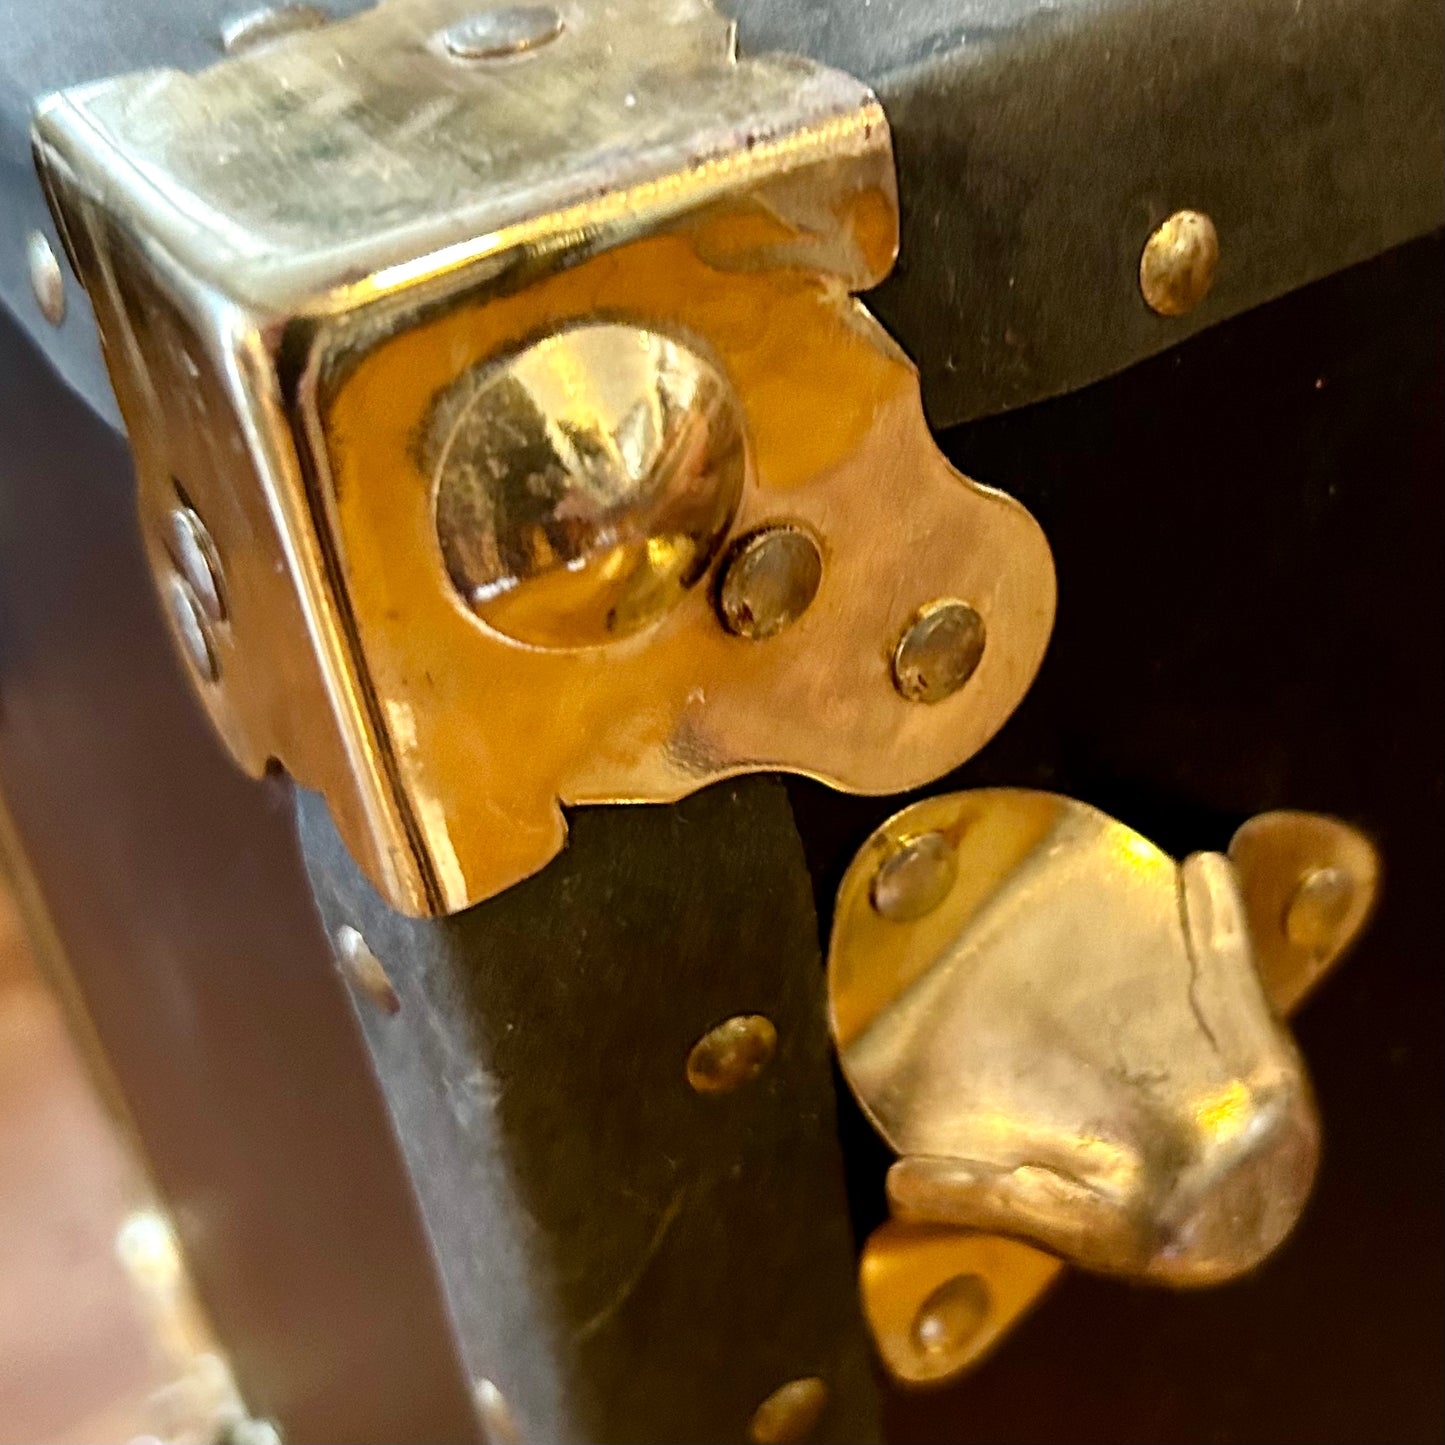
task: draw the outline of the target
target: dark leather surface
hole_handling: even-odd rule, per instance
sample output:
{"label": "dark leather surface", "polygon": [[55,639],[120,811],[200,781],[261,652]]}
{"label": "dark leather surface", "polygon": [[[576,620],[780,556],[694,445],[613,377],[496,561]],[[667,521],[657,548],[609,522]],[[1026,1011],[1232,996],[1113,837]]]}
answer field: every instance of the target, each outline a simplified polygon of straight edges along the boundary
{"label": "dark leather surface", "polygon": [[[723,782],[673,806],[577,810],[567,849],[540,874],[472,909],[442,920],[407,920],[384,905],[354,865],[317,797],[300,797],[301,836],[327,927],[355,926],[385,965],[402,1007],[390,1016],[359,996],[360,1015],[423,1205],[471,1374],[502,1389],[525,1441],[741,1442],[761,1400],[792,1379],[820,1377],[831,1396],[813,1439],[841,1442],[877,1439],[877,1405],[855,1283],[854,1251],[836,1120],[822,969],[808,873],[784,789],[774,779]],[[737,1014],[765,1014],[779,1034],[776,1058],[757,1079],[727,1094],[699,1095],[685,1081],[688,1051],[709,1028]]]}

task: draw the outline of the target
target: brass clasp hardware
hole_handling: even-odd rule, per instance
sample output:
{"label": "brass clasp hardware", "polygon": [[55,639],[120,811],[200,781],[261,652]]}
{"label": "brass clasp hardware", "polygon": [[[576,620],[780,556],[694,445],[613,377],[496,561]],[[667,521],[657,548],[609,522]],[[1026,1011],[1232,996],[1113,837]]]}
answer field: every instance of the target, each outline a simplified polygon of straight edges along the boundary
{"label": "brass clasp hardware", "polygon": [[893,1219],[867,1242],[860,1271],[865,1310],[883,1359],[896,1378],[919,1385],[953,1377],[989,1349],[1053,1279],[1062,1263],[1177,1286],[1211,1285],[1251,1269],[1282,1241],[1299,1216],[1314,1177],[1319,1127],[1305,1069],[1281,1020],[1357,935],[1370,912],[1379,870],[1373,846],[1343,822],[1304,813],[1267,813],[1244,824],[1225,856],[1204,852],[1177,863],[1133,830],[1079,802],[1046,793],[1000,789],[953,794],[917,803],[887,822],[867,841],[841,885],[829,958],[830,1016],[843,1071],[864,1110],[899,1157],[887,1177]]}
{"label": "brass clasp hardware", "polygon": [[[735,57],[732,26],[698,0],[582,0],[520,12],[463,0],[390,0],[347,20],[272,37],[197,75],[157,71],[75,88],[45,102],[35,125],[36,158],[76,269],[90,293],[137,461],[146,546],[198,694],[239,764],[256,774],[274,760],[326,797],[347,844],[388,901],[410,913],[460,910],[541,868],[564,843],[563,804],[671,801],[722,777],[765,768],[803,772],[847,790],[884,793],[921,786],[969,757],[1003,722],[1033,680],[1053,622],[1055,576],[1044,535],[1024,508],[951,469],[927,433],[915,369],[855,298],[891,270],[899,236],[889,125],[875,97],[851,77],[791,56]],[[195,556],[225,585],[214,605],[196,589]],[[175,554],[176,516],[191,525],[195,557]]]}

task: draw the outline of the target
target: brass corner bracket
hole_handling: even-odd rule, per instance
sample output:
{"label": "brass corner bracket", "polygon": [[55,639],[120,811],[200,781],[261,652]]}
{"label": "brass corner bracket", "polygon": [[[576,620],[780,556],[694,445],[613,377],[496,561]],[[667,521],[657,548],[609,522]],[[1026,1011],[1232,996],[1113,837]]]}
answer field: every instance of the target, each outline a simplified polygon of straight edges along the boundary
{"label": "brass corner bracket", "polygon": [[151,72],[79,87],[46,101],[35,125],[36,157],[66,243],[93,302],[137,461],[148,554],[198,694],[239,764],[257,774],[274,759],[327,798],[342,835],[385,898],[408,913],[454,912],[543,867],[565,841],[561,804],[673,800],[717,779],[762,768],[803,772],[846,790],[883,793],[915,787],[959,764],[995,732],[1031,683],[1052,626],[1055,581],[1046,540],[1024,508],[954,472],[928,436],[914,368],[856,299],[892,268],[899,223],[888,123],[872,93],[849,76],[788,56],[736,59],[731,26],[700,0],[567,0],[534,35],[503,32],[534,13],[455,0],[389,0],[350,19],[260,44],[201,73]]}
{"label": "brass corner bracket", "polygon": [[1201,852],[1178,864],[1138,833],[1080,802],[1046,793],[997,788],[926,799],[890,819],[866,843],[841,883],[828,962],[831,1020],[843,1072],[862,1107],[899,1157],[887,1176],[892,1218],[867,1241],[860,1269],[865,1314],[889,1372],[910,1385],[949,1380],[985,1355],[1047,1287],[1064,1263],[1177,1287],[1226,1281],[1256,1266],[1295,1226],[1314,1178],[1319,1127],[1303,1063],[1281,1021],[1361,932],[1377,891],[1379,859],[1364,835],[1336,820],[1306,813],[1265,813],[1240,827],[1226,856]]}

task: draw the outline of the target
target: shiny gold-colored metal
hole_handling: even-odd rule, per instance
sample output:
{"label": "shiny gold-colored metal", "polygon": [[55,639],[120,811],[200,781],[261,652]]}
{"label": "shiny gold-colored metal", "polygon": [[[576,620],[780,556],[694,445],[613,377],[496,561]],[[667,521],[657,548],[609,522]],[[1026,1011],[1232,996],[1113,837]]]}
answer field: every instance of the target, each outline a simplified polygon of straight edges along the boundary
{"label": "shiny gold-colored metal", "polygon": [[1241,826],[1229,844],[1229,856],[1239,874],[1260,973],[1273,1006],[1280,1015],[1292,1012],[1359,936],[1372,912],[1381,877],[1378,851],[1363,833],[1334,817],[1284,810],[1258,815]]}
{"label": "shiny gold-colored metal", "polygon": [[562,16],[551,5],[526,5],[480,11],[448,26],[442,33],[442,44],[448,54],[460,61],[494,60],[527,52],[560,36],[565,28]]}
{"label": "shiny gold-colored metal", "polygon": [[[1302,814],[1265,814],[1239,830],[1228,858],[1205,852],[1177,864],[1134,831],[1075,800],[1026,790],[982,790],[930,799],[904,810],[872,835],[843,878],[828,959],[831,1019],[843,1072],[867,1114],[899,1156],[887,1179],[896,1226],[942,1230],[942,1235],[885,1234],[863,1276],[864,1306],[888,1368],[914,1384],[956,1373],[982,1353],[983,1327],[963,1329],[963,1296],[922,1335],[913,1326],[947,1281],[975,1273],[983,1298],[1028,1301],[1016,1278],[942,1255],[949,1231],[964,1231],[971,1251],[997,1233],[1090,1269],[1176,1285],[1214,1284],[1250,1269],[1278,1245],[1296,1221],[1314,1177],[1319,1129],[1302,1063],[1277,1017],[1360,930],[1375,886],[1374,852],[1358,833],[1335,820]],[[911,921],[886,918],[875,902],[879,872],[920,838],[941,838],[957,861],[950,880]]]}
{"label": "shiny gold-colored metal", "polygon": [[984,655],[987,628],[975,607],[955,599],[928,603],[909,623],[897,641],[892,660],[894,684],[901,696],[910,701],[937,704],[951,698],[974,676]]}
{"label": "shiny gold-colored metal", "polygon": [[324,6],[308,3],[282,3],[253,9],[226,20],[221,27],[222,47],[228,55],[237,55],[303,30],[315,29],[326,24],[332,18]]}
{"label": "shiny gold-colored metal", "polygon": [[484,1378],[477,1383],[474,1394],[486,1445],[522,1445],[522,1435],[505,1396],[493,1381]]}
{"label": "shiny gold-colored metal", "polygon": [[336,940],[338,956],[344,972],[352,984],[367,997],[372,1004],[387,1015],[395,1015],[400,1011],[401,1001],[381,961],[372,950],[359,930],[349,925],[343,925],[337,931]]}
{"label": "shiny gold-colored metal", "polygon": [[748,1440],[754,1445],[800,1445],[812,1438],[829,1401],[829,1391],[824,1381],[817,1377],[804,1377],[787,1382],[767,1397],[755,1411],[748,1428]]}
{"label": "shiny gold-colored metal", "polygon": [[66,301],[64,277],[58,260],[48,238],[41,231],[31,231],[27,238],[27,258],[32,294],[41,313],[52,326],[60,326],[66,314]]}
{"label": "shiny gold-colored metal", "polygon": [[800,618],[814,600],[822,579],[822,559],[818,546],[808,534],[797,527],[777,526],[764,528],[742,539],[732,550],[724,568],[718,591],[718,610],[729,633],[755,641],[770,638]]}
{"label": "shiny gold-colored metal", "polygon": [[[887,120],[866,86],[836,72],[788,57],[735,58],[731,27],[699,0],[586,0],[568,7],[560,40],[496,63],[458,63],[434,39],[476,8],[466,0],[394,0],[321,30],[295,34],[199,73],[153,72],[69,92],[41,106],[35,148],[108,338],[158,575],[170,569],[159,540],[178,485],[205,519],[226,566],[228,623],[215,648],[227,684],[202,698],[238,761],[255,774],[275,760],[327,799],[343,838],[384,896],[410,913],[459,910],[541,868],[564,843],[563,804],[674,800],[717,779],[751,770],[794,770],[856,792],[912,789],[961,763],[999,728],[1036,673],[1052,623],[1055,581],[1046,540],[1024,508],[954,472],[927,433],[914,368],[850,294],[877,284],[893,265],[899,220]],[[717,623],[711,584],[687,585],[712,548],[785,519],[826,551],[812,605],[764,646],[743,647]],[[932,598],[969,598],[990,639],[969,685],[928,708],[900,697],[879,661]],[[577,363],[566,416],[611,414],[581,433],[616,449],[608,461],[583,455],[554,412],[526,416],[522,436],[464,437],[466,419],[526,367]],[[537,515],[461,516],[496,491],[469,490],[447,470],[463,452],[481,470],[501,459],[504,494],[525,471],[526,436],[539,443],[547,482]],[[586,327],[632,339],[639,432],[628,433],[602,391],[612,371],[577,353]],[[724,539],[715,532],[729,505],[733,420],[741,435],[742,479]],[[689,405],[663,414],[662,376],[694,388]],[[461,541],[500,549],[490,572]],[[606,531],[615,521],[627,534],[609,554]]]}
{"label": "shiny gold-colored metal", "polygon": [[637,633],[670,612],[703,576],[725,537],[742,494],[745,464],[741,411],[724,377],[694,351],[664,336],[632,326],[600,324],[575,327],[528,346],[516,356],[463,374],[434,401],[421,442],[427,470],[436,480],[437,531],[450,579],[476,615],[501,634],[538,647],[569,648],[595,646]]}
{"label": "shiny gold-colored metal", "polygon": [[860,1291],[865,1317],[881,1359],[892,1378],[909,1386],[944,1384],[982,1360],[1038,1300],[1064,1267],[1058,1258],[1021,1241],[948,1227],[889,1221],[869,1235],[860,1262]]}
{"label": "shiny gold-colored metal", "polygon": [[870,895],[873,906],[882,917],[894,922],[911,922],[924,917],[948,897],[957,875],[957,855],[952,841],[941,833],[930,831],[916,836],[901,838],[894,849],[880,860],[871,882]]}
{"label": "shiny gold-colored metal", "polygon": [[777,1032],[771,1020],[761,1015],[739,1015],[723,1021],[703,1035],[689,1053],[686,1064],[686,1076],[692,1088],[702,1094],[731,1092],[759,1076],[768,1066],[776,1052]]}
{"label": "shiny gold-colored metal", "polygon": [[1205,297],[1211,289],[1219,256],[1219,242],[1213,220],[1205,213],[1186,209],[1173,213],[1149,236],[1141,256],[1139,271],[1140,288],[1146,302],[1159,316],[1176,317],[1192,311]]}

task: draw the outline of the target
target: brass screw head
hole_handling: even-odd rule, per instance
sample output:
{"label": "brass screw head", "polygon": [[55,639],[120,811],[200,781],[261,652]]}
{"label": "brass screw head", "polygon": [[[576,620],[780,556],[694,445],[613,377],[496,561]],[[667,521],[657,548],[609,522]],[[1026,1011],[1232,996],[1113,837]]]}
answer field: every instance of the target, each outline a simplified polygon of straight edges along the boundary
{"label": "brass screw head", "polygon": [[910,1331],[913,1344],[922,1353],[935,1359],[967,1357],[974,1341],[987,1322],[990,1305],[990,1295],[986,1281],[979,1274],[968,1273],[949,1279],[932,1291],[920,1305]]}
{"label": "brass screw head", "polygon": [[226,616],[226,606],[220,578],[219,560],[210,535],[197,513],[183,504],[169,514],[167,542],[172,561],[180,575],[190,587],[208,621],[212,623],[223,622]]}
{"label": "brass screw head", "polygon": [[729,1092],[753,1080],[766,1069],[776,1052],[777,1034],[774,1024],[763,1015],[740,1015],[725,1020],[703,1035],[689,1053],[686,1068],[687,1081],[695,1091],[705,1094]]}
{"label": "brass screw head", "polygon": [[961,689],[974,674],[982,658],[986,643],[986,627],[980,614],[967,603],[956,600],[938,600],[919,610],[895,645],[892,662],[894,682],[899,693],[907,700],[932,704],[943,701]]}
{"label": "brass screw head", "polygon": [[928,832],[901,841],[885,858],[875,874],[871,888],[871,900],[876,913],[892,922],[914,921],[927,915],[947,897],[957,876],[957,855],[953,846],[939,832]]}
{"label": "brass screw head", "polygon": [[1287,906],[1284,922],[1285,931],[1290,943],[1318,956],[1328,955],[1336,946],[1343,926],[1351,911],[1355,896],[1355,881],[1345,869],[1334,866],[1314,868],[1302,878]]}
{"label": "brass screw head", "polygon": [[401,1001],[384,967],[359,930],[350,925],[343,925],[337,930],[336,939],[337,951],[344,973],[352,984],[359,990],[382,1012],[390,1016],[397,1014],[401,1007]]}
{"label": "brass screw head", "polygon": [[564,22],[557,10],[547,5],[509,7],[478,13],[458,21],[442,32],[441,43],[446,52],[455,59],[469,61],[497,59],[530,51],[557,38],[564,30]]}
{"label": "brass screw head", "polygon": [[189,584],[180,576],[173,576],[166,580],[163,594],[168,616],[183,653],[199,679],[212,685],[219,679],[219,663],[215,652],[209,623],[199,600]]}
{"label": "brass screw head", "polygon": [[63,322],[66,311],[66,301],[64,277],[53,249],[47,237],[41,231],[32,231],[27,238],[27,258],[32,291],[41,313],[50,324],[57,327]]}
{"label": "brass screw head", "polygon": [[770,638],[797,620],[813,602],[821,582],[822,560],[817,544],[801,529],[789,526],[774,526],[754,532],[737,544],[725,564],[718,590],[718,609],[726,629],[735,635],[754,641]]}
{"label": "brass screw head", "polygon": [[1181,316],[1193,310],[1211,290],[1219,255],[1219,241],[1214,223],[1206,213],[1192,210],[1181,210],[1168,217],[1148,238],[1140,260],[1139,281],[1145,301],[1157,314],[1167,317]]}
{"label": "brass screw head", "polygon": [[809,1439],[819,1422],[828,1402],[829,1392],[824,1381],[816,1377],[805,1377],[790,1381],[773,1392],[758,1407],[749,1424],[748,1438],[752,1445],[797,1445]]}

